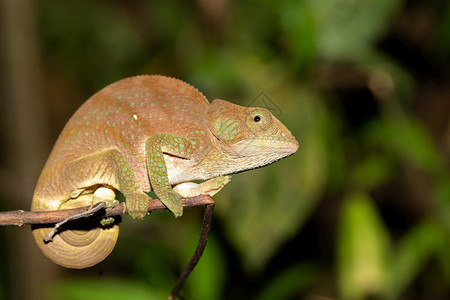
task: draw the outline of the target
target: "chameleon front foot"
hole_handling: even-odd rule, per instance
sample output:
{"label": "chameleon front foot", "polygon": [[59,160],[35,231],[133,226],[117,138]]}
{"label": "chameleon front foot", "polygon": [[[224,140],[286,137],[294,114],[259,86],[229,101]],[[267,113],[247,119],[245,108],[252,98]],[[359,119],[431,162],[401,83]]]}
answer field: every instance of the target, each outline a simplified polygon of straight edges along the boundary
{"label": "chameleon front foot", "polygon": [[[99,187],[94,192],[92,200],[93,204],[99,203],[100,202],[104,202],[105,208],[109,208],[114,207],[119,204],[119,200],[115,199],[116,194],[114,190],[110,188],[106,187]],[[114,223],[115,221],[116,220],[112,217],[106,217],[108,218],[103,218],[100,222],[101,225],[105,227],[110,225]]]}
{"label": "chameleon front foot", "polygon": [[142,192],[137,192],[126,195],[125,194],[127,208],[129,215],[134,219],[141,219],[145,218],[148,214],[148,202],[151,198]]}
{"label": "chameleon front foot", "polygon": [[165,196],[160,198],[161,202],[173,213],[176,218],[181,217],[183,213],[183,209],[179,196],[172,190],[168,190],[170,191],[167,191]]}

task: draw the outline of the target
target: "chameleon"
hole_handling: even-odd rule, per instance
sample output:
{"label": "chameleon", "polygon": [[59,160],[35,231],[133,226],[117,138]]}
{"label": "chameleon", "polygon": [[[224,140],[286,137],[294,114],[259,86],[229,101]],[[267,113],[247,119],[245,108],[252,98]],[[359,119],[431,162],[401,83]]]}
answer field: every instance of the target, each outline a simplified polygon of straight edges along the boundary
{"label": "chameleon", "polygon": [[[295,153],[299,147],[298,142],[288,129],[267,109],[254,107],[244,107],[219,99],[209,102],[204,95],[192,86],[178,79],[157,75],[141,75],[120,80],[107,86],[88,99],[71,117],[59,136],[39,177],[32,200],[31,211],[57,210],[92,205],[99,202],[114,203],[119,193],[123,195],[130,216],[134,219],[146,218],[149,195],[151,190],[175,217],[180,217],[184,211],[179,197],[191,197],[203,194],[212,196],[221,190],[230,180],[230,175],[270,164]],[[84,226],[60,231],[50,243],[42,241],[52,228],[32,226],[34,239],[45,255],[59,265],[70,268],[87,268],[104,260],[112,251],[118,238],[119,226],[114,223],[106,226]]]}

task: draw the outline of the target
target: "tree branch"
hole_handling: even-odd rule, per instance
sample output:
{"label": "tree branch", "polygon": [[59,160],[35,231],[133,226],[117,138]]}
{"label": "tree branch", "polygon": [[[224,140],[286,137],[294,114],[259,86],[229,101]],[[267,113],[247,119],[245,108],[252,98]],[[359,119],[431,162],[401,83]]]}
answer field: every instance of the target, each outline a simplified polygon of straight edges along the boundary
{"label": "tree branch", "polygon": [[[5,212],[0,212],[0,225],[14,225],[19,226],[37,224],[56,224],[51,232],[44,240],[50,241],[57,232],[59,227],[66,222],[81,218],[87,218],[103,209],[103,214],[99,217],[112,217],[127,214],[126,204],[122,202],[111,208],[105,208],[104,203],[98,203],[94,205],[80,208],[52,211],[37,211],[37,212],[18,210]],[[183,207],[189,207],[206,205],[200,239],[194,254],[185,269],[180,276],[168,299],[175,299],[177,296],[181,298],[179,293],[184,282],[199,260],[205,248],[209,233],[214,209],[214,201],[209,195],[200,195],[196,197],[180,199]],[[163,203],[157,199],[153,199],[148,201],[148,212],[166,209]]]}
{"label": "tree branch", "polygon": [[[18,226],[36,224],[54,224],[70,218],[70,217],[90,210],[92,206],[81,207],[81,208],[52,211],[36,211],[36,212],[20,210],[4,212],[0,212],[0,226],[13,225]],[[187,207],[200,206],[214,203],[213,199],[207,195],[200,195],[195,197],[182,199],[181,200],[183,207]],[[128,214],[126,204],[122,201],[121,203],[111,208],[105,208],[103,217],[110,217]],[[149,212],[153,211],[167,209],[158,199],[149,200],[148,207]]]}
{"label": "tree branch", "polygon": [[173,300],[178,297],[183,299],[179,294],[184,283],[200,259],[206,246],[206,245],[211,227],[212,219],[214,211],[214,203],[207,204],[204,212],[203,221],[202,225],[200,238],[199,240],[193,256],[179,277],[171,293],[168,298],[168,300]]}

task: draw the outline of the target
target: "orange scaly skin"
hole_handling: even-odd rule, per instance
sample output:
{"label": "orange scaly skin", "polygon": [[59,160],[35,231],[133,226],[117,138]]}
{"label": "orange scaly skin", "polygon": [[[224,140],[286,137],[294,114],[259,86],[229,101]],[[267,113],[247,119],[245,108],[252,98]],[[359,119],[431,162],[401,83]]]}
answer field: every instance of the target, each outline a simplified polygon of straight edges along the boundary
{"label": "orange scaly skin", "polygon": [[[287,128],[264,108],[246,108],[221,100],[215,100],[210,104],[198,90],[179,80],[161,76],[138,76],[119,81],[104,88],[83,104],[67,123],[56,143],[39,179],[32,202],[32,210],[53,210],[88,205],[100,201],[111,201],[118,190],[124,195],[130,215],[134,218],[141,219],[147,215],[148,192],[153,190],[158,197],[176,217],[183,215],[179,196],[193,196],[204,193],[214,195],[230,181],[229,174],[264,166],[296,152],[299,145]],[[118,233],[118,226],[64,231],[57,235],[52,242],[45,244],[42,240],[50,228],[34,228],[33,233],[36,241],[45,254],[57,263],[70,268],[84,268],[95,264],[104,259],[113,249]],[[193,180],[208,180],[200,185],[191,183]]]}

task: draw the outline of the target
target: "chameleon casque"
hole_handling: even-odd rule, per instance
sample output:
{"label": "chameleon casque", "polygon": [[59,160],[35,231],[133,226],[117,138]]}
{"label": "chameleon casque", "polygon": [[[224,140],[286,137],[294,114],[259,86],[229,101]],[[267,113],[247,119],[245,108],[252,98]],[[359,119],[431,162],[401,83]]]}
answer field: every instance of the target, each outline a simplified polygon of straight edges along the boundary
{"label": "chameleon casque", "polygon": [[[231,174],[267,165],[295,153],[300,145],[287,128],[266,109],[242,107],[223,100],[215,100],[211,103],[195,88],[182,81],[170,77],[145,75],[123,79],[102,89],[85,102],[69,120],[59,137],[39,178],[32,202],[32,211],[65,209],[91,205],[100,201],[112,202],[119,191],[123,194],[130,216],[136,220],[146,217],[149,197],[145,192],[152,191],[176,217],[181,216],[183,211],[179,198],[206,194],[213,195],[229,182]],[[33,227],[34,238],[44,254],[56,263],[69,268],[85,268],[96,264],[108,256],[114,247],[118,236],[118,224],[109,226],[60,231],[49,244],[42,241],[52,228]],[[197,180],[207,180],[199,184],[191,182]]]}

